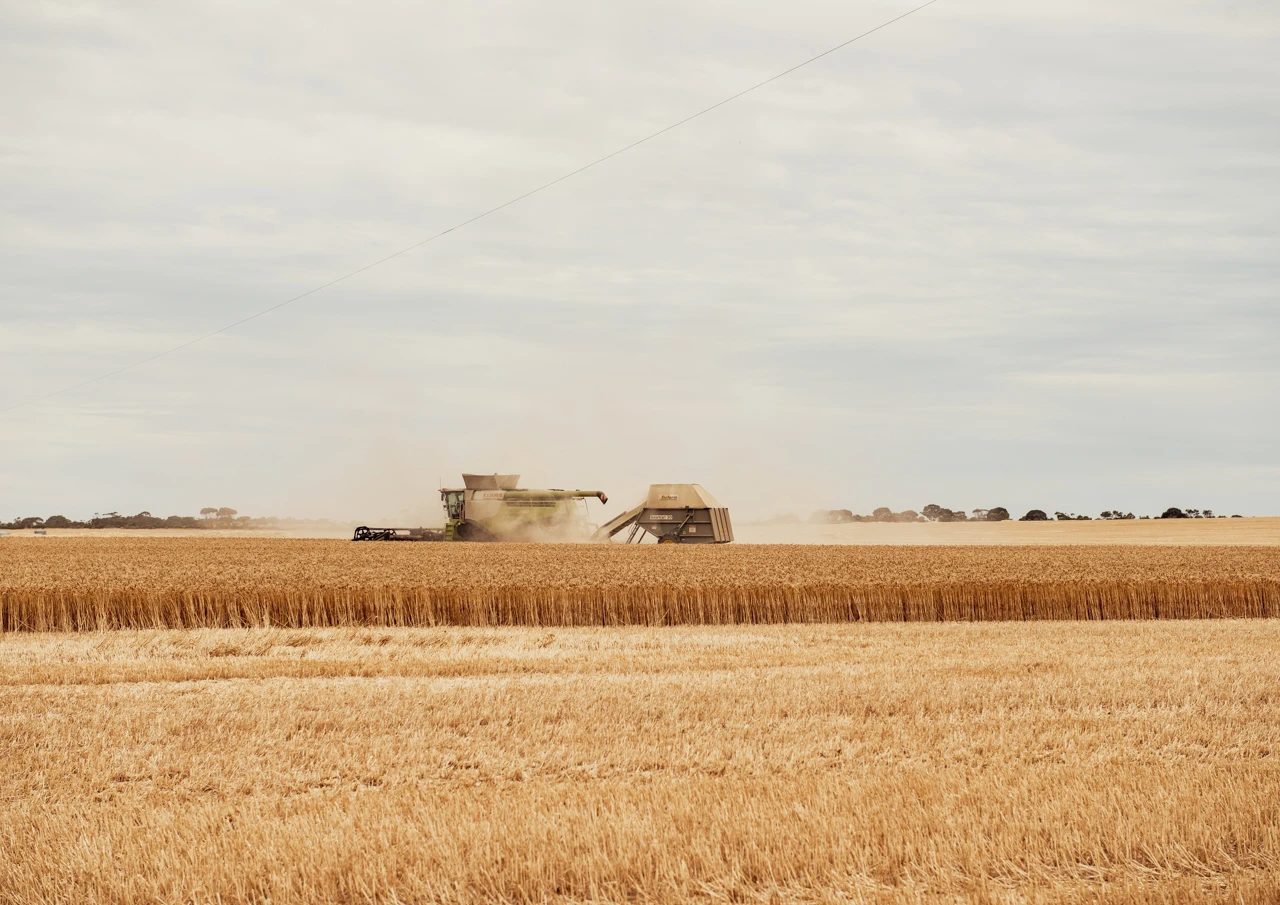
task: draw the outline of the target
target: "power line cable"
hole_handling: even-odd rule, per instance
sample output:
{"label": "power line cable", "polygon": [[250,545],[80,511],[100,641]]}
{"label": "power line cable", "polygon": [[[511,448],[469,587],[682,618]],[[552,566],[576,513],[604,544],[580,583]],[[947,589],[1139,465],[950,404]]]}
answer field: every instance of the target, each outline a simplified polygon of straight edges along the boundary
{"label": "power line cable", "polygon": [[938,2],[938,0],[928,1],[749,87],[601,157],[426,238],[318,286],[205,334],[124,366],[70,386],[0,409],[0,413],[11,411],[49,399],[115,376],[204,341],[301,300],[432,242],[454,231],[474,223],[584,172],[772,83]]}

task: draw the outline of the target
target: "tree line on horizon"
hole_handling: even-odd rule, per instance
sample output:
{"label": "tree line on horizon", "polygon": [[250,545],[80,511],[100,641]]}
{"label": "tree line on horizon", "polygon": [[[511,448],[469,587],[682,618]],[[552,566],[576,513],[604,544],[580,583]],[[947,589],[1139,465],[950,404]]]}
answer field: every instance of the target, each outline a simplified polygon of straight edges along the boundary
{"label": "tree line on horizon", "polygon": [[871,515],[856,514],[847,509],[829,510],[820,510],[810,515],[810,523],[835,524],[850,522],[921,522],[938,521],[942,522],[965,521],[1002,521],[1011,519],[1007,509],[1003,507],[995,507],[988,509],[973,509],[971,514],[961,510],[952,510],[936,504],[929,504],[918,512],[910,509],[896,513],[887,507],[876,508]]}
{"label": "tree line on horizon", "polygon": [[[1153,518],[1160,519],[1206,518],[1227,518],[1227,515],[1217,515],[1210,509],[1189,508],[1184,510],[1176,507],[1169,507],[1160,515]],[[1052,517],[1042,510],[1032,509],[1022,517],[1019,521],[1051,521],[1094,520],[1091,516],[1055,511]],[[1104,510],[1097,518],[1101,520],[1149,520],[1154,517],[1148,515],[1136,516],[1131,512],[1125,512],[1118,510]],[[1237,514],[1230,518],[1243,518]]]}
{"label": "tree line on horizon", "polygon": [[255,517],[240,515],[237,510],[227,507],[204,507],[198,516],[179,516],[157,517],[145,510],[135,515],[122,515],[118,512],[96,513],[92,519],[74,520],[61,515],[53,515],[47,518],[37,517],[20,517],[8,522],[0,522],[0,529],[10,530],[75,528],[82,529],[120,528],[144,529],[167,528],[189,529],[266,528],[316,522],[325,520],[282,518],[273,516]]}
{"label": "tree line on horizon", "polygon": [[[43,517],[20,517],[0,524],[2,530],[127,528],[136,529],[166,528],[170,529],[265,528],[306,524],[328,524],[331,520],[243,516],[230,507],[206,507],[200,510],[200,516],[181,516],[155,517],[147,510],[131,516],[109,511],[86,520],[73,520],[61,515]],[[836,524],[858,522],[996,522],[1010,520],[1011,516],[1006,507],[980,508],[967,512],[930,504],[917,511],[909,509],[896,512],[887,507],[876,508],[870,515],[855,514],[850,509],[817,510],[808,520],[815,524]],[[1092,516],[1056,511],[1051,515],[1041,509],[1031,509],[1017,521],[1071,521],[1094,520]],[[1154,519],[1227,518],[1208,509],[1170,507]],[[1149,520],[1152,516],[1138,516],[1118,510],[1103,510],[1097,520]],[[800,521],[793,516],[770,520],[774,522]]]}
{"label": "tree line on horizon", "polygon": [[[918,512],[908,509],[897,513],[886,507],[877,508],[871,515],[856,514],[847,509],[819,510],[810,515],[809,522],[819,524],[836,524],[854,522],[960,522],[979,521],[994,522],[1010,520],[1011,516],[1006,508],[974,509],[967,513],[963,510],[952,510],[931,503]],[[1051,515],[1041,509],[1031,509],[1018,521],[1070,521],[1095,520],[1092,516],[1056,511]],[[1157,519],[1207,518],[1226,518],[1226,515],[1215,515],[1211,509],[1202,510],[1193,508],[1183,509],[1169,506]],[[1117,509],[1102,511],[1097,520],[1151,520],[1152,516],[1136,516],[1132,513]],[[1231,518],[1242,518],[1239,514]]]}

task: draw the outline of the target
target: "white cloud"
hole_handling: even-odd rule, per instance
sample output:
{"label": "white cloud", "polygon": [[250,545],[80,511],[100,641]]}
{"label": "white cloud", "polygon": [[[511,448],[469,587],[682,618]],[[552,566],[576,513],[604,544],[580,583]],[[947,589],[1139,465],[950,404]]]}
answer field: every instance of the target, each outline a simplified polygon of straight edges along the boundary
{"label": "white cloud", "polygon": [[[921,505],[1157,509],[1192,496],[1219,510],[1278,511],[1280,487],[1258,478],[1275,458],[1279,267],[1273,200],[1280,194],[1280,13],[1266,5],[941,3],[807,69],[492,217],[232,332],[90,387],[1,417],[0,511],[193,510],[216,497],[245,512],[390,513],[462,468],[513,469],[548,483],[638,487],[651,479],[699,480],[750,514],[823,505]],[[904,3],[714,4],[556,4],[192,5],[146,8],[53,3],[12,6],[0,13],[0,258],[0,406],[116,368],[284,300],[499,203],[904,10]]]}

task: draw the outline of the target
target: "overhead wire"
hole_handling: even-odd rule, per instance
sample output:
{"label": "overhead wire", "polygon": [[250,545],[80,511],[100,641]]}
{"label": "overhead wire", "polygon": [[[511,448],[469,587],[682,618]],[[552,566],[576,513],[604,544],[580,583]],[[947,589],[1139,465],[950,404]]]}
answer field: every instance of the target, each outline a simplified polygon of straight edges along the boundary
{"label": "overhead wire", "polygon": [[939,0],[927,1],[880,24],[736,93],[575,169],[423,239],[299,294],[199,336],[152,355],[83,381],[0,409],[1,414],[41,402],[113,377],[217,336],[299,301],[426,245],[561,183],[682,126],[797,71],[932,5]]}

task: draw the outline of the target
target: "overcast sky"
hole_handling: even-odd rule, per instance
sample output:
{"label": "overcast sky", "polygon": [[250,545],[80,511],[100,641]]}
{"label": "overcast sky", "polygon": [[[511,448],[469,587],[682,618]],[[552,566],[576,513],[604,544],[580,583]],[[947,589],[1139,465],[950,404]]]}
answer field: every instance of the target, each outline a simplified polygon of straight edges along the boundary
{"label": "overcast sky", "polygon": [[[1280,6],[1272,2],[941,2],[775,83],[515,206],[241,327],[93,385],[0,415],[0,518],[116,510],[190,514],[209,504],[256,514],[422,519],[439,507],[434,488],[465,470],[522,472],[529,486],[604,488],[622,505],[651,482],[701,481],[742,519],[819,508],[920,507],[1160,511],[1169,505],[1280,515]],[[499,204],[901,13],[913,2],[341,3],[52,3],[0,2],[0,408],[125,366],[285,300]]]}

